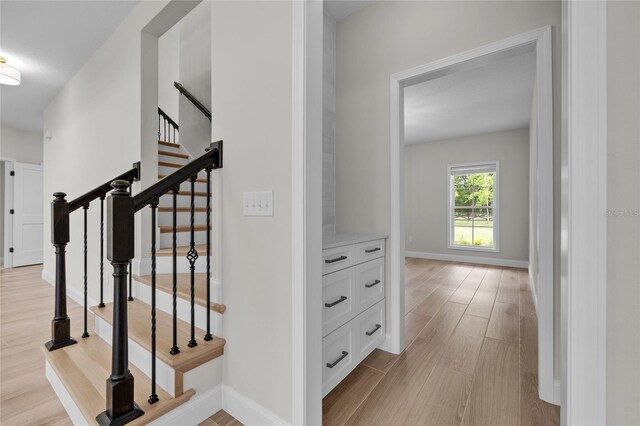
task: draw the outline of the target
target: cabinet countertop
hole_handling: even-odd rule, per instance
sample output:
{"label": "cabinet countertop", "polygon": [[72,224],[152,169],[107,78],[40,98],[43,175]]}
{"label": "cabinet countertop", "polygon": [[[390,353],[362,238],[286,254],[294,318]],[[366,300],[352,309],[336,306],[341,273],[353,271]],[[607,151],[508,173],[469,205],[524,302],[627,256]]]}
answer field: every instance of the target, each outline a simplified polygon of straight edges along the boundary
{"label": "cabinet countertop", "polygon": [[323,234],[323,250],[333,248],[339,247],[347,245],[355,244],[387,238],[387,235],[375,234],[367,234],[345,233],[337,233],[333,234]]}

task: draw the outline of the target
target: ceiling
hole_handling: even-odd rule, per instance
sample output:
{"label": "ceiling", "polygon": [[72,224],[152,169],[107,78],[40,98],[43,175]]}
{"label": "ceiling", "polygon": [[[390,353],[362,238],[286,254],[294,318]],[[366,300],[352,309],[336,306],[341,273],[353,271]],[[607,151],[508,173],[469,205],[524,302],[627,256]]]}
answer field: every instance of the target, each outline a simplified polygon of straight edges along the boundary
{"label": "ceiling", "polygon": [[458,72],[404,88],[404,99],[405,143],[411,144],[435,141],[526,127],[529,125],[535,74],[535,53],[531,51],[495,60],[486,65]]}
{"label": "ceiling", "polygon": [[42,131],[43,110],[60,90],[114,31],[117,27],[138,3],[138,1],[102,1],[98,0],[64,1],[13,1],[1,0],[0,5],[0,56],[7,58],[7,63],[19,69],[22,73],[22,83],[18,86],[0,86],[1,123],[26,130]]}
{"label": "ceiling", "polygon": [[341,20],[354,13],[374,3],[374,0],[329,0],[323,2],[326,13],[327,12],[334,18],[336,22]]}

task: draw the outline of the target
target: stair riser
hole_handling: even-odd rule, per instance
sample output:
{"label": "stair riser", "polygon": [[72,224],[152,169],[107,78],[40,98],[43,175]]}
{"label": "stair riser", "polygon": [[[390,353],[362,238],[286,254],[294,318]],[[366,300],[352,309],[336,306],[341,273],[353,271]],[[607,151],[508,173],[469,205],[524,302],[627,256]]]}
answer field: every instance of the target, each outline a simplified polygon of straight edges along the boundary
{"label": "stair riser", "polygon": [[[196,394],[205,392],[221,383],[222,375],[222,357],[217,357],[183,374],[183,391],[189,389],[194,389]],[[128,353],[130,362],[138,368],[146,375],[150,378],[151,372],[151,353],[131,339],[128,339],[129,347]],[[173,396],[175,392],[175,381],[177,372],[159,359],[156,359],[156,382],[158,386]],[[111,345],[112,328],[111,325],[96,315],[95,331],[101,338]],[[189,350],[186,342],[178,342],[178,346],[183,350]],[[168,348],[157,348],[158,351],[163,350],[168,350]]]}
{"label": "stair riser", "polygon": [[[181,233],[177,233],[176,238],[177,242],[177,246],[188,246],[190,243],[190,232],[183,232]],[[160,248],[172,247],[172,233],[161,233],[160,236]],[[195,244],[206,244],[206,231],[197,231],[194,236]]]}
{"label": "stair riser", "polygon": [[[173,223],[172,211],[168,212],[158,212],[158,226],[171,226]],[[177,212],[177,221],[178,225],[190,225],[190,212]],[[206,225],[206,212],[194,212],[194,223],[197,225]],[[213,223],[213,216],[211,219]]]}
{"label": "stair riser", "polygon": [[[159,144],[158,147],[158,151],[166,151],[184,154],[189,154],[178,144],[170,146],[163,144]],[[170,142],[173,142],[173,135],[170,136],[172,136],[172,141]]]}
{"label": "stair riser", "polygon": [[[160,197],[159,204],[160,207],[173,207],[173,198],[172,194],[167,194]],[[177,207],[190,207],[191,205],[190,196],[177,195]],[[206,207],[206,197],[196,196],[194,199],[194,205],[197,207]],[[213,206],[213,199],[211,203]]]}
{"label": "stair riser", "polygon": [[[172,295],[156,289],[156,308],[172,315]],[[151,290],[150,286],[134,281],[135,286],[134,291],[135,297],[139,300],[148,304],[151,304]],[[177,303],[178,318],[186,322],[190,322],[190,302],[184,299],[178,298]],[[206,331],[206,308],[196,303],[194,308],[196,327]],[[211,311],[211,333],[222,338],[222,315],[214,311]],[[221,294],[220,286],[211,282],[212,300],[221,300]]]}
{"label": "stair riser", "polygon": [[158,157],[158,161],[178,164],[185,165],[190,161],[187,157],[187,159],[184,158],[165,155],[159,153]]}

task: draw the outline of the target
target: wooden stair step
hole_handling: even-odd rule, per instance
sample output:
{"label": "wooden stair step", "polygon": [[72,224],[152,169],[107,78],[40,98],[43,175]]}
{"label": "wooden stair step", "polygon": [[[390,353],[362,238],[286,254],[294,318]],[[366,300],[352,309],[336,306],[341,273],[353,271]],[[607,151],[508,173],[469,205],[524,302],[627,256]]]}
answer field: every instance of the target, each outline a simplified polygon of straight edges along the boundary
{"label": "wooden stair step", "polygon": [[161,166],[177,168],[181,168],[185,165],[174,163],[166,162],[162,161],[158,161],[158,165]]}
{"label": "wooden stair step", "polygon": [[[203,341],[205,331],[198,328],[195,329],[195,336],[198,344],[194,347],[188,347],[187,343],[190,339],[190,323],[177,319],[177,340],[180,352],[174,356],[169,353],[173,341],[172,328],[172,316],[156,308],[156,356],[173,369],[183,373],[188,371],[222,355],[224,351],[225,340],[216,336],[211,341]],[[135,299],[127,303],[128,313],[128,337],[150,352],[151,348],[151,310],[149,305],[139,300]],[[111,324],[113,320],[113,303],[108,303],[104,308],[92,307],[91,310],[102,319]]]}
{"label": "wooden stair step", "polygon": [[[95,417],[106,409],[106,387],[105,382],[111,372],[111,347],[98,336],[94,335],[88,338],[78,339],[79,343],[50,352],[42,347],[45,356],[85,418],[88,424],[96,424]],[[156,387],[159,401],[154,404],[149,404],[148,399],[151,387],[150,379],[130,362],[129,369],[134,378],[134,401],[144,411],[144,415],[132,421],[129,425],[140,425],[147,424],[176,408],[191,399],[195,392],[192,388],[174,398],[160,388]]]}
{"label": "wooden stair step", "polygon": [[[172,212],[173,211],[173,207],[158,207],[158,211],[162,213],[168,212]],[[178,212],[190,212],[192,208],[188,207],[177,207],[176,210]],[[206,207],[195,207],[194,210],[196,212],[206,212]]]}
{"label": "wooden stair step", "polygon": [[[195,273],[195,303],[206,308],[206,273]],[[181,299],[190,300],[190,273],[177,273],[177,294]],[[173,281],[173,276],[170,274],[156,274],[156,289],[172,295]],[[212,302],[210,304],[212,310],[221,314],[225,313],[226,305]],[[151,285],[151,275],[139,276],[134,275],[135,279],[142,284]]]}
{"label": "wooden stair step", "polygon": [[171,147],[179,147],[180,145],[181,144],[166,141],[160,140],[158,140],[158,144],[161,145]]}
{"label": "wooden stair step", "polygon": [[[196,182],[201,183],[205,183],[207,182],[206,178],[198,178],[196,181]],[[166,177],[167,177],[167,175],[161,174],[157,176],[159,177],[157,178],[162,179]]]}
{"label": "wooden stair step", "polygon": [[[176,232],[190,232],[191,228],[190,225],[180,225],[176,226]],[[164,225],[159,227],[161,233],[172,233],[173,231],[173,226],[171,225]],[[204,225],[194,225],[194,231],[206,231],[208,226]]]}
{"label": "wooden stair step", "polygon": [[[177,195],[182,196],[191,196],[191,191],[178,191]],[[194,192],[194,196],[199,197],[206,197],[208,193],[204,192],[196,192],[198,191]],[[172,191],[168,191],[165,195],[172,195],[173,193]]]}
{"label": "wooden stair step", "polygon": [[158,153],[160,155],[168,156],[185,159],[189,159],[189,157],[187,154],[169,151],[161,150],[159,150]]}
{"label": "wooden stair step", "polygon": [[[172,256],[172,247],[157,249],[156,254],[159,258],[161,256],[164,257],[168,257]],[[177,246],[177,256],[186,256],[191,246]],[[206,244],[199,244],[195,246],[195,247],[200,257],[206,256]]]}

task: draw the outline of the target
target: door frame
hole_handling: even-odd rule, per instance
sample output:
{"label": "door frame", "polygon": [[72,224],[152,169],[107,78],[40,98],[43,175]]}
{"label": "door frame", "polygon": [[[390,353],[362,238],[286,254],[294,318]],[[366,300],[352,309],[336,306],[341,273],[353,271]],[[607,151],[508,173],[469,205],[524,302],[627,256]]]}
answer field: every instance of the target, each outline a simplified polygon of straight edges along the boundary
{"label": "door frame", "polygon": [[3,238],[3,268],[13,268],[13,256],[9,249],[12,244],[13,222],[13,216],[7,213],[11,207],[13,209],[13,180],[11,179],[10,172],[14,170],[16,161],[14,158],[0,157],[0,161],[5,162],[4,191],[4,206],[5,210],[4,215]]}
{"label": "door frame", "polygon": [[390,75],[390,234],[389,238],[390,262],[389,332],[384,345],[385,349],[397,354],[401,353],[405,346],[404,325],[404,267],[405,259],[404,170],[403,87],[463,69],[469,66],[469,61],[516,49],[536,48],[536,77],[538,153],[538,252],[539,256],[538,291],[536,303],[539,343],[538,355],[539,365],[539,394],[541,399],[558,404],[560,395],[554,381],[554,286],[553,177],[552,29],[550,25],[540,28],[429,63]]}

